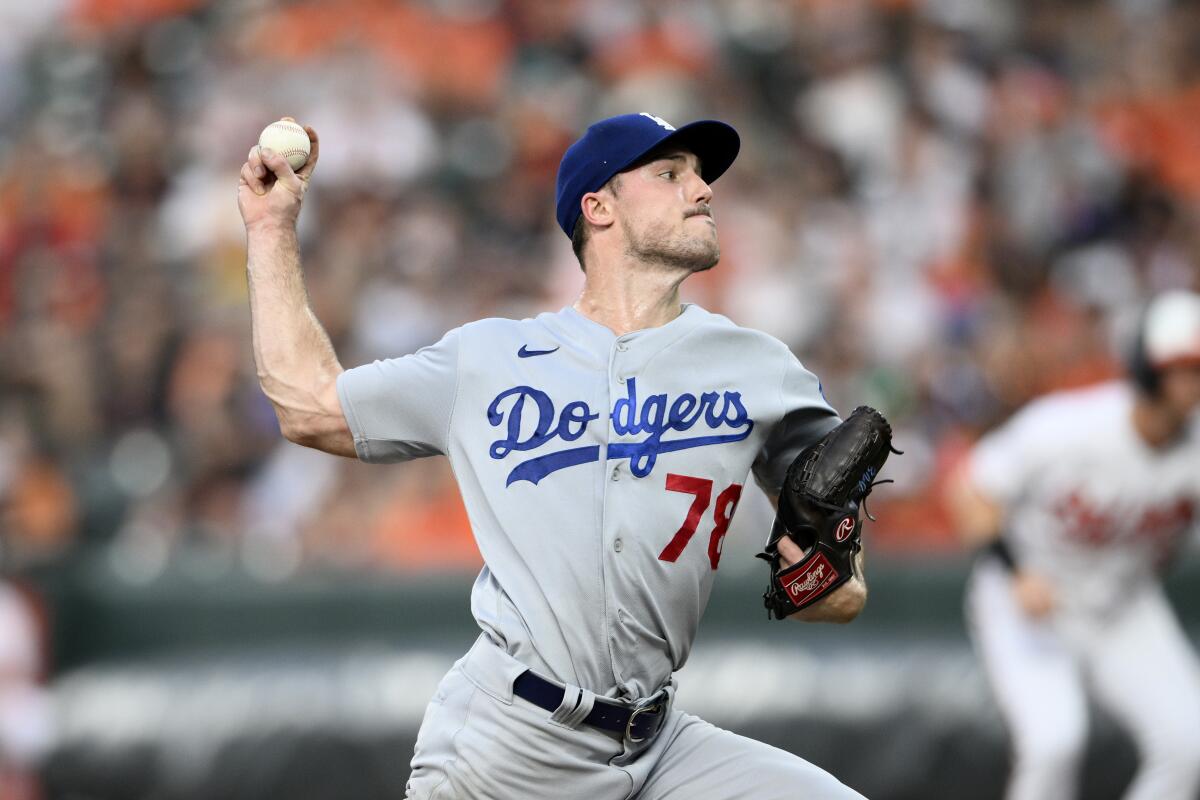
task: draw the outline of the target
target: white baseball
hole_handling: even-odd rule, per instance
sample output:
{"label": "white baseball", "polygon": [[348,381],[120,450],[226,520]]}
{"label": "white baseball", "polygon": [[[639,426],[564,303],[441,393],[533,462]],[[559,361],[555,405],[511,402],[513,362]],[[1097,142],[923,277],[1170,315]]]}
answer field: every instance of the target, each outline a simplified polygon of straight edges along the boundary
{"label": "white baseball", "polygon": [[262,148],[269,148],[284,156],[293,170],[298,170],[307,162],[311,149],[311,142],[305,129],[294,121],[280,120],[269,124],[260,135],[258,144]]}

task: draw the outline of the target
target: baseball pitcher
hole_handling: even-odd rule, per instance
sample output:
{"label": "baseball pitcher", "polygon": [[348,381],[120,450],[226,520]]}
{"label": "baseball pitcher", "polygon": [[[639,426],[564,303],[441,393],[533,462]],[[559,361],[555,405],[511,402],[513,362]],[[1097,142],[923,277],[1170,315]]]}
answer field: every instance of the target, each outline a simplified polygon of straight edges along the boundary
{"label": "baseball pitcher", "polygon": [[771,565],[766,605],[776,617],[843,622],[856,617],[865,602],[858,508],[890,449],[890,430],[877,412],[861,408],[843,423],[823,398],[817,381],[779,341],[679,300],[679,286],[690,274],[716,266],[719,252],[710,185],[734,162],[741,141],[732,127],[706,120],[677,129],[655,115],[621,115],[595,123],[562,157],[557,182],[557,222],[572,242],[586,279],[574,306],[526,320],[487,319],[464,325],[416,354],[343,370],[306,297],[294,224],[320,152],[316,132],[309,161],[296,173],[278,153],[254,148],[242,168],[238,200],[246,227],[254,351],[261,381],[287,439],[332,453],[382,463],[445,454],[453,467],[485,565],[472,589],[472,610],[482,634],[442,680],[422,722],[407,792],[409,798],[713,798],[851,798],[859,795],[797,756],[723,730],[673,708],[674,672],[685,664],[722,555],[722,543],[750,472],[778,505],[779,516],[763,556]]}

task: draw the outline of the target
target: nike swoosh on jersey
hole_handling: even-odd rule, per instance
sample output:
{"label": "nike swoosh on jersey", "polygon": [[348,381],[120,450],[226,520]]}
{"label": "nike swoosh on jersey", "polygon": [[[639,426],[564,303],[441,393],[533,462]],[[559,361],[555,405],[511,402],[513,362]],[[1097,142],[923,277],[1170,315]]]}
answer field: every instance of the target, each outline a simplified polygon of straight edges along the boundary
{"label": "nike swoosh on jersey", "polygon": [[557,346],[551,349],[539,350],[530,350],[526,345],[522,345],[517,354],[519,358],[528,358],[552,353],[558,350],[560,346]]}

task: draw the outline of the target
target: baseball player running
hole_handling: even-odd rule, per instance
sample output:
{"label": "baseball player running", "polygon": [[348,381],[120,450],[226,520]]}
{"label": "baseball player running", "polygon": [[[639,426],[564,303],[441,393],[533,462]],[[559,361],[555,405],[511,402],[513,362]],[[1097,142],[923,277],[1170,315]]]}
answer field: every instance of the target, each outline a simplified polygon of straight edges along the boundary
{"label": "baseball player running", "polygon": [[273,403],[287,439],[368,462],[394,462],[444,453],[451,461],[485,565],[472,590],[472,611],[483,633],[443,679],[424,717],[412,762],[409,798],[859,798],[827,773],[791,754],[723,730],[673,708],[674,674],[686,661],[722,555],[722,543],[750,471],[781,508],[764,557],[773,563],[767,606],[778,616],[839,623],[856,617],[865,602],[856,508],[886,455],[889,432],[877,413],[861,409],[843,424],[821,395],[818,382],[779,341],[679,300],[679,286],[690,274],[712,268],[720,258],[710,185],[732,164],[739,148],[739,135],[725,123],[704,120],[677,129],[651,114],[630,114],[599,121],[565,152],[558,174],[557,217],[585,272],[585,287],[573,306],[525,320],[489,319],[467,324],[415,354],[344,370],[308,304],[294,225],[320,150],[313,130],[311,158],[297,173],[275,152],[252,150],[240,173],[239,204],[246,227],[254,351],[263,390]]}
{"label": "baseball player running", "polygon": [[1009,800],[1065,800],[1076,796],[1078,766],[1087,733],[1085,687],[1132,732],[1141,754],[1141,766],[1126,795],[1127,800],[1195,800],[1200,783],[1200,666],[1162,592],[1158,576],[1193,524],[1200,493],[1200,425],[1200,294],[1177,291],[1157,297],[1145,312],[1131,364],[1131,380],[1053,394],[1035,401],[978,443],[967,463],[956,495],[962,528],[970,541],[988,546],[970,578],[966,604],[969,627],[1012,737],[1014,763],[1007,794]]}

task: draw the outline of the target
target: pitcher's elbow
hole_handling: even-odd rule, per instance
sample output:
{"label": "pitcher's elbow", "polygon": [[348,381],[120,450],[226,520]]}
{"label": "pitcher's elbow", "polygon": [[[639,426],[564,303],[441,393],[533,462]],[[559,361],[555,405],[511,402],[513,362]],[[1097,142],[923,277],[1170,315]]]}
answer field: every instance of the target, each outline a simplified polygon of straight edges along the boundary
{"label": "pitcher's elbow", "polygon": [[305,426],[298,421],[295,416],[289,413],[284,409],[276,406],[275,410],[281,436],[288,441],[297,444],[305,445],[305,440],[310,435]]}
{"label": "pitcher's elbow", "polygon": [[281,435],[290,442],[302,446],[319,449],[325,449],[322,445],[329,432],[327,422],[321,417],[313,414],[290,412],[278,408],[276,409]]}

